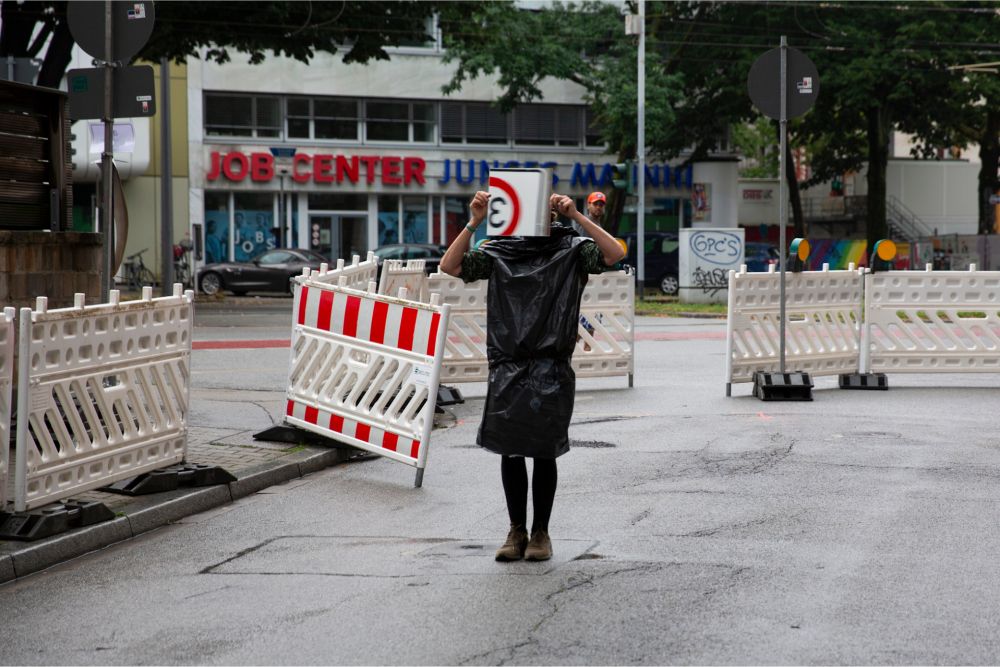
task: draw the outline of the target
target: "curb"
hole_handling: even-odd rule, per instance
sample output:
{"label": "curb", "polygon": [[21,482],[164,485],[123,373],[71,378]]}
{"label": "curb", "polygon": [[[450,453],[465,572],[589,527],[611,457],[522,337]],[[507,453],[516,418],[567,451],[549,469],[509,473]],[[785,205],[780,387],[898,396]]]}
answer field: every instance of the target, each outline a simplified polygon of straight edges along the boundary
{"label": "curb", "polygon": [[188,516],[224,505],[274,485],[280,484],[344,462],[359,455],[360,451],[352,448],[334,448],[310,447],[285,458],[238,471],[238,480],[227,484],[193,489],[182,489],[144,496],[139,496],[112,520],[77,529],[35,542],[10,542],[17,547],[0,555],[0,584],[7,583],[83,555],[132,538]]}

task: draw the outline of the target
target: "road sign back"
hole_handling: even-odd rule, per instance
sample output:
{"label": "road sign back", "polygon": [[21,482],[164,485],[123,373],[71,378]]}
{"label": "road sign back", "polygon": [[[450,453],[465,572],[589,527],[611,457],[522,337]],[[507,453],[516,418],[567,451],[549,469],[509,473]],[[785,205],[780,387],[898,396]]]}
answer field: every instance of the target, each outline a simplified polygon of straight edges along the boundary
{"label": "road sign back", "polygon": [[[147,42],[152,33],[155,17],[153,2],[128,2],[117,0],[111,2],[112,20],[111,61],[129,62]],[[67,4],[67,17],[71,34],[82,49],[92,57],[102,60],[107,58],[105,51],[105,0],[75,0]]]}
{"label": "road sign back", "polygon": [[489,184],[490,201],[488,205],[487,222],[487,236],[548,236],[550,228],[550,202],[552,183],[552,174],[549,169],[537,168],[525,169],[490,169]]}
{"label": "road sign back", "polygon": [[[786,47],[786,95],[787,99],[786,114],[787,119],[799,117],[811,109],[817,99],[819,91],[819,79],[817,70],[813,62],[802,52],[792,47]],[[775,48],[761,55],[753,64],[748,75],[748,89],[753,104],[765,115],[770,118],[780,120],[780,109],[781,103],[780,48]]]}

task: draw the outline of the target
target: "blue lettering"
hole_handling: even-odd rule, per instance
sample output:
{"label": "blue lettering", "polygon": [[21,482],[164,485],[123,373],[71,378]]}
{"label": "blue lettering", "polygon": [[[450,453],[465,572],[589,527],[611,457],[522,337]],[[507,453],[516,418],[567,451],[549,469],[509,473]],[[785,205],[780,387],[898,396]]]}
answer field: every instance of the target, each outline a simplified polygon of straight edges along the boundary
{"label": "blue lettering", "polygon": [[469,159],[468,161],[468,175],[463,181],[462,172],[462,160],[455,160],[455,181],[459,184],[465,185],[470,184],[475,180],[475,160]]}
{"label": "blue lettering", "polygon": [[548,168],[552,170],[552,176],[553,174],[552,183],[553,187],[557,185],[559,181],[559,178],[556,172],[556,169],[558,165],[556,162],[546,162],[539,165],[543,168]]}
{"label": "blue lettering", "polygon": [[480,184],[483,185],[487,184],[490,170],[488,162],[483,159],[480,163]]}
{"label": "blue lettering", "polygon": [[504,168],[517,168],[521,166],[519,161],[509,161],[505,163],[504,164]]}
{"label": "blue lettering", "polygon": [[647,165],[644,170],[645,172],[645,181],[646,187],[660,187],[660,165],[655,165],[651,167]]}
{"label": "blue lettering", "polygon": [[451,159],[445,159],[444,164],[444,172],[443,176],[438,183],[445,184],[449,182],[451,177],[450,173]]}

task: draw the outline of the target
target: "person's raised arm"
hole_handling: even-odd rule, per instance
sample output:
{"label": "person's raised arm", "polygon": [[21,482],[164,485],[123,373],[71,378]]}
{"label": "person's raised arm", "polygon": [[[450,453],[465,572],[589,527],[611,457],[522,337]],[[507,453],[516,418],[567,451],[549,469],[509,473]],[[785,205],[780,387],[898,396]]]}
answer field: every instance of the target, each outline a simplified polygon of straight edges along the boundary
{"label": "person's raised arm", "polygon": [[577,222],[590,236],[596,243],[602,254],[602,258],[606,266],[611,267],[624,258],[626,254],[622,247],[614,237],[582,213],[578,211],[572,198],[563,195],[553,194],[550,203],[561,214]]}
{"label": "person's raised arm", "polygon": [[470,203],[471,218],[451,244],[443,256],[439,265],[440,270],[453,276],[457,277],[461,275],[463,257],[469,246],[471,238],[485,217],[489,193],[482,191],[477,191]]}

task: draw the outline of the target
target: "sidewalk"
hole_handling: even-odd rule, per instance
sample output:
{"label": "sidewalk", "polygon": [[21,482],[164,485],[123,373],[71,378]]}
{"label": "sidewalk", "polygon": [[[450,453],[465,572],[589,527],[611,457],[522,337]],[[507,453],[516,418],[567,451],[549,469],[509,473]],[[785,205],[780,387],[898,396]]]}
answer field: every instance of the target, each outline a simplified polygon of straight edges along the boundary
{"label": "sidewalk", "polygon": [[[359,461],[378,457],[350,447],[339,448],[314,445],[255,441],[252,434],[263,429],[240,430],[193,424],[189,420],[187,462],[220,466],[238,478],[235,482],[195,488],[186,488],[140,496],[130,496],[96,490],[74,495],[73,499],[102,502],[116,515],[114,519],[34,541],[0,540],[0,584],[41,570],[56,564],[133,537],[193,514],[226,504],[262,490],[350,460]],[[200,392],[192,391],[190,419],[197,418],[198,411],[194,409]]]}

